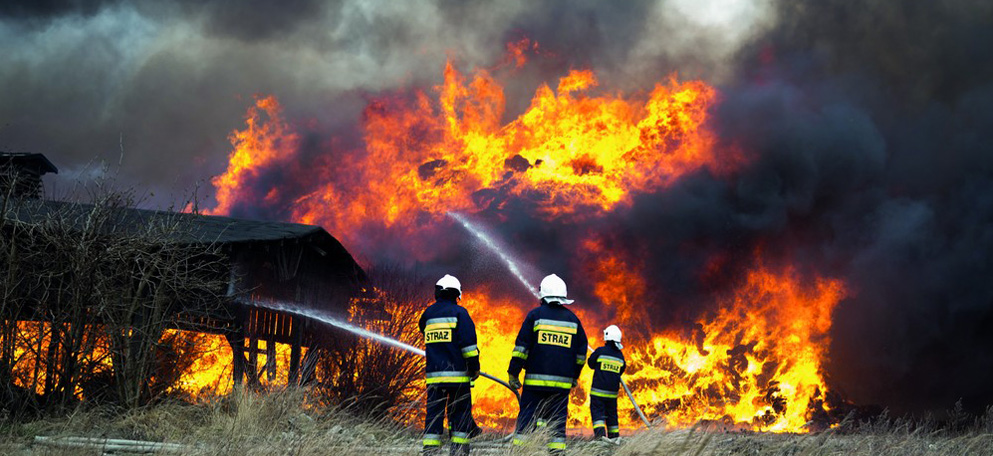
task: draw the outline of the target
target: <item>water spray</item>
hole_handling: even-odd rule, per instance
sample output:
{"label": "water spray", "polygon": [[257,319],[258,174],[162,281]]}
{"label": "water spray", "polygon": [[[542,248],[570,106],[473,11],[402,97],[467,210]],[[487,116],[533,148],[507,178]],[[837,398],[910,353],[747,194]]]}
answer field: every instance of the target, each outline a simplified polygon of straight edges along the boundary
{"label": "water spray", "polygon": [[[320,312],[280,301],[273,301],[269,302],[254,302],[253,305],[287,313],[291,313],[318,321],[347,331],[360,336],[367,338],[413,353],[422,357],[426,357],[426,352],[419,348],[375,332],[370,331]],[[487,373],[481,371],[479,375],[498,383],[512,391],[519,401],[520,397],[519,392],[504,381]]]}
{"label": "water spray", "polygon": [[524,288],[530,292],[535,298],[539,297],[538,290],[532,287],[522,274],[517,261],[513,258],[484,230],[478,227],[472,223],[461,214],[454,212],[448,212],[447,215],[459,223],[465,229],[472,234],[485,246],[492,252],[498,256]]}
{"label": "water spray", "polygon": [[[472,234],[485,246],[499,257],[505,264],[510,272],[516,277],[523,287],[529,291],[535,298],[539,298],[538,291],[532,287],[528,281],[524,278],[515,260],[490,236],[482,228],[478,227],[471,222],[464,216],[456,212],[448,212],[447,215],[458,222],[462,227]],[[620,381],[623,388],[638,415],[647,427],[652,428],[651,423],[644,414],[637,403],[630,389],[622,377]],[[588,346],[588,350],[593,351],[593,348]]]}

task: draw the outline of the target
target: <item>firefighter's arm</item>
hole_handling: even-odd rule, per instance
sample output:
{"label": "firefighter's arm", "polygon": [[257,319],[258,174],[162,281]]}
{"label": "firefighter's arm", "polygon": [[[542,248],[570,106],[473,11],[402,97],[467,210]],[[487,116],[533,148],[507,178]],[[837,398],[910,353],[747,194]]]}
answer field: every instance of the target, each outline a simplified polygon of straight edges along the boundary
{"label": "firefighter's arm", "polygon": [[458,343],[463,357],[466,360],[468,372],[473,375],[477,375],[480,370],[479,351],[477,344],[476,330],[473,321],[467,312],[463,312],[458,316],[459,320],[457,324]]}
{"label": "firefighter's arm", "polygon": [[533,314],[529,313],[525,319],[518,333],[508,369],[508,373],[513,377],[516,378],[522,370],[534,343],[534,327]]}
{"label": "firefighter's arm", "polygon": [[588,367],[595,370],[596,368],[596,361],[599,357],[600,349],[598,348],[592,353],[587,362]]}
{"label": "firefighter's arm", "polygon": [[625,372],[626,368],[626,359],[622,364],[621,369],[619,375],[621,375]]}
{"label": "firefighter's arm", "polygon": [[586,355],[588,351],[588,340],[584,329],[580,321],[577,326],[577,333],[573,343],[573,351],[575,354],[576,359],[575,372],[573,378],[578,380],[586,360]]}
{"label": "firefighter's arm", "polygon": [[422,313],[419,319],[418,325],[420,333],[424,333],[426,322],[425,313]]}

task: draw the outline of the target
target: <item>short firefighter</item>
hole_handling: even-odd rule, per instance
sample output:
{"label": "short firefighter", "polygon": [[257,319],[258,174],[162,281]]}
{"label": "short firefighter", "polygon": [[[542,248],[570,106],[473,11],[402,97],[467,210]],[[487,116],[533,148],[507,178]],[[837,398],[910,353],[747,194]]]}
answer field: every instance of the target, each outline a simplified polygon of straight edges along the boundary
{"label": "short firefighter", "polygon": [[515,445],[521,444],[523,435],[532,432],[536,427],[549,426],[552,432],[552,439],[547,446],[554,454],[566,449],[566,423],[568,415],[568,399],[570,391],[576,385],[585,361],[588,341],[583,326],[575,314],[565,306],[573,303],[567,297],[566,283],[554,274],[544,278],[539,286],[540,306],[530,311],[527,315],[517,337],[508,371],[510,384],[516,389],[521,387],[519,375],[522,368],[526,371],[523,382],[520,409],[516,425]]}
{"label": "short firefighter", "polygon": [[451,435],[451,455],[469,455],[469,440],[478,430],[472,417],[471,406],[471,385],[479,375],[480,367],[475,326],[466,309],[457,304],[462,294],[460,281],[451,275],[446,275],[437,282],[435,289],[436,302],[426,309],[419,320],[419,328],[424,336],[426,348],[426,373],[427,395],[426,421],[423,439],[424,454],[434,454],[439,452],[445,428],[444,421],[446,414]]}
{"label": "short firefighter", "polygon": [[619,437],[619,428],[617,408],[617,399],[620,386],[621,376],[627,366],[622,352],[621,331],[616,325],[611,325],[604,330],[604,346],[595,350],[588,360],[588,364],[594,371],[590,393],[590,410],[593,426],[594,434],[596,438],[604,437],[613,438]]}

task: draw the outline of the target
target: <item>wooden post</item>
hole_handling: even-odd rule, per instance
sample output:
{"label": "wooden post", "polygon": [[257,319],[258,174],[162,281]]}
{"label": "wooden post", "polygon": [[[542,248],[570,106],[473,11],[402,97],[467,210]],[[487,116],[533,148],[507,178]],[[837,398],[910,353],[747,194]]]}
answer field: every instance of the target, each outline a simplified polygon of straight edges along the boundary
{"label": "wooden post", "polygon": [[[299,384],[300,374],[299,370],[302,347],[302,319],[297,316],[288,314],[289,330],[289,336],[291,344],[291,348],[290,363],[288,375],[288,385]],[[297,302],[301,302],[302,295],[301,284],[301,280],[297,278],[295,286],[295,298]]]}
{"label": "wooden post", "polygon": [[258,345],[259,313],[257,310],[249,310],[249,339],[247,367],[248,379],[249,385],[257,385],[259,380],[258,359],[258,355],[259,349]]}
{"label": "wooden post", "polygon": [[245,373],[244,332],[243,322],[239,322],[239,329],[227,334],[226,338],[232,350],[233,366],[232,371],[233,381],[235,385],[239,385],[243,384]]}
{"label": "wooden post", "polygon": [[292,385],[298,383],[299,379],[299,371],[302,345],[302,335],[300,318],[293,316],[290,319],[290,328],[291,348],[290,363],[288,377],[288,384]]}
{"label": "wooden post", "polygon": [[265,327],[266,335],[266,369],[267,379],[270,385],[274,382],[277,370],[276,349],[275,345],[277,324],[279,315],[272,312],[267,312],[267,323]]}

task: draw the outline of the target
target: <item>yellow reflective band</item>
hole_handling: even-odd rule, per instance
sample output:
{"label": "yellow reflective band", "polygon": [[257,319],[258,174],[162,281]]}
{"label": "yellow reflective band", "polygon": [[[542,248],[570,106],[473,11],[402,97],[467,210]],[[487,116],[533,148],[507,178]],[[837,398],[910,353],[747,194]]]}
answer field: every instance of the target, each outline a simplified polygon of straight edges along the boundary
{"label": "yellow reflective band", "polygon": [[519,352],[520,351],[516,351],[512,352],[512,357],[515,357],[520,358],[526,360],[528,357],[527,353]]}
{"label": "yellow reflective band", "polygon": [[619,427],[615,427],[617,426],[613,427],[608,427],[609,432],[617,432],[619,431]]}
{"label": "yellow reflective band", "polygon": [[469,352],[463,353],[463,357],[465,358],[469,358],[474,357],[479,355],[479,351],[478,350],[474,350]]}
{"label": "yellow reflective band", "polygon": [[534,326],[534,331],[538,331],[543,330],[547,331],[563,333],[568,334],[577,334],[577,328],[567,327],[558,326],[545,324],[544,324]]}
{"label": "yellow reflective band", "polygon": [[514,438],[512,443],[514,444],[512,445],[521,445],[524,443],[523,440],[522,440],[518,438]]}
{"label": "yellow reflective band", "polygon": [[452,442],[458,444],[465,444],[469,443],[469,438],[467,438],[452,436],[451,439]]}
{"label": "yellow reflective band", "polygon": [[538,420],[536,423],[536,427],[545,427],[547,424],[548,423],[544,420]]}
{"label": "yellow reflective band", "polygon": [[470,378],[467,376],[452,376],[450,377],[431,377],[426,379],[426,384],[447,383],[466,383],[470,382]]}
{"label": "yellow reflective band", "polygon": [[548,449],[559,449],[563,450],[566,449],[566,443],[562,442],[550,442],[546,445]]}
{"label": "yellow reflective band", "polygon": [[608,393],[604,393],[590,390],[590,395],[593,396],[607,398],[611,398],[615,399],[619,396],[618,395],[617,393],[612,394]]}
{"label": "yellow reflective band", "polygon": [[562,382],[549,380],[545,380],[529,379],[525,378],[524,385],[529,386],[535,386],[552,387],[568,389],[572,389],[572,383],[568,382]]}
{"label": "yellow reflective band", "polygon": [[425,326],[425,332],[428,331],[438,329],[456,328],[457,322],[444,322],[442,323],[437,323],[429,324]]}
{"label": "yellow reflective band", "polygon": [[423,442],[423,446],[441,446],[442,442],[440,440],[434,439],[424,439]]}

